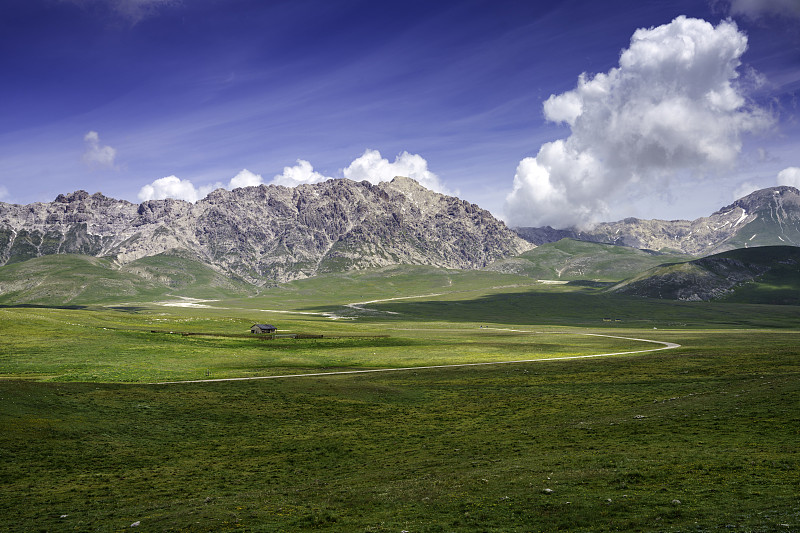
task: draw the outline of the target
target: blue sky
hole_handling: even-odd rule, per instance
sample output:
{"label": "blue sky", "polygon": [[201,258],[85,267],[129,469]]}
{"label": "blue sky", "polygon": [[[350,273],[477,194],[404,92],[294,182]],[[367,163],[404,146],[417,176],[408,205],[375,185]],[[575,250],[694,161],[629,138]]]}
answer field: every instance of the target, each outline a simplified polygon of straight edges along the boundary
{"label": "blue sky", "polygon": [[[0,201],[19,203],[53,200],[58,194],[83,189],[133,201],[170,195],[194,200],[217,186],[229,187],[259,183],[293,184],[342,177],[377,181],[402,172],[437,190],[458,194],[516,225],[572,225],[627,217],[693,218],[709,214],[745,192],[781,183],[799,185],[800,2],[796,0],[573,0],[560,2],[468,1],[44,0],[3,0],[0,17]],[[619,123],[649,116],[625,130]],[[605,97],[590,92],[604,83]],[[699,51],[689,60],[683,45]]]}

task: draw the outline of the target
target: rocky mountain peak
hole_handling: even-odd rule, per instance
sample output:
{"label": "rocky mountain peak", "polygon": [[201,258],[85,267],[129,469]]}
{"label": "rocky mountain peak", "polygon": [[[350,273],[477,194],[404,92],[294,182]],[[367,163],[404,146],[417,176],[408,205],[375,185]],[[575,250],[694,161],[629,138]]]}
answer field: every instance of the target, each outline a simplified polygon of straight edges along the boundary
{"label": "rocky mountain peak", "polygon": [[737,200],[733,203],[719,210],[715,214],[724,213],[739,207],[749,212],[753,212],[761,209],[773,207],[777,205],[787,204],[796,206],[800,206],[800,191],[794,187],[788,186],[779,186],[759,190]]}
{"label": "rocky mountain peak", "polygon": [[412,194],[416,193],[433,194],[438,194],[424,187],[418,182],[412,178],[401,176],[397,176],[388,182],[382,182],[380,185],[384,187],[388,187],[401,192]]}
{"label": "rocky mountain peak", "polygon": [[88,198],[90,194],[84,190],[79,190],[74,192],[67,195],[60,194],[56,197],[55,202],[60,203],[68,203],[79,202]]}

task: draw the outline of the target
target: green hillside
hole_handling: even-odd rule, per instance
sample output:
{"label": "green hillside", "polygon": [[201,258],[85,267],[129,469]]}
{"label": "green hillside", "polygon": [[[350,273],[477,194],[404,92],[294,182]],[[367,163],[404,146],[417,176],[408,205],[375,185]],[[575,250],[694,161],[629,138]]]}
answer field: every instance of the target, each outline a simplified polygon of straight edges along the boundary
{"label": "green hillside", "polygon": [[661,264],[687,261],[692,256],[667,254],[615,245],[565,239],[556,242],[544,244],[532,250],[515,257],[495,262],[487,268],[496,271],[518,274],[538,279],[555,280],[582,280],[617,281],[630,277]]}
{"label": "green hillside", "polygon": [[609,290],[617,293],[654,298],[689,300],[717,300],[742,303],[796,305],[800,304],[800,248],[791,246],[766,246],[733,250],[691,261],[677,264],[657,267],[616,285]]}
{"label": "green hillside", "polygon": [[0,305],[78,305],[138,301],[148,301],[169,295],[209,298],[248,294],[248,288],[246,284],[232,280],[216,272],[197,261],[184,256],[163,254],[138,260],[120,268],[108,259],[72,254],[59,254],[39,257],[0,267]]}
{"label": "green hillside", "polygon": [[720,255],[769,268],[753,282],[743,284],[735,288],[733,292],[719,299],[728,302],[800,305],[800,247],[786,246],[770,246],[766,247],[734,250]]}
{"label": "green hillside", "polygon": [[800,228],[794,220],[788,219],[785,224],[775,221],[773,217],[763,216],[747,224],[729,239],[720,245],[729,248],[738,248],[774,246],[800,246]]}
{"label": "green hillside", "polygon": [[122,267],[120,271],[136,275],[147,280],[151,279],[167,287],[172,294],[189,297],[202,298],[223,298],[233,296],[246,296],[257,292],[254,287],[240,279],[219,273],[201,262],[188,252],[180,250],[174,250],[169,253],[160,254],[139,259]]}
{"label": "green hillside", "polygon": [[115,270],[109,260],[87,256],[65,254],[44,256],[0,267],[0,304],[31,304],[62,305],[106,302],[110,300],[127,300],[145,295],[152,296],[163,292],[164,286],[128,273]]}

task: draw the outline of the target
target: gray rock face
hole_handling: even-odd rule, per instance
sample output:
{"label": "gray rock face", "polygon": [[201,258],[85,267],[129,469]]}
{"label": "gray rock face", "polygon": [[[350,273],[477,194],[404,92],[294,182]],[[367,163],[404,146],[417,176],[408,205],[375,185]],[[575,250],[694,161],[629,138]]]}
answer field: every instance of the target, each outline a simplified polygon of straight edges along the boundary
{"label": "gray rock face", "polygon": [[561,230],[548,227],[540,228],[514,228],[520,236],[537,245],[567,237],[579,240],[615,244],[642,249],[661,250],[666,249],[694,255],[707,255],[727,250],[752,246],[783,245],[800,246],[800,192],[797,188],[782,186],[757,191],[710,215],[690,221],[684,220],[647,220],[628,218],[618,222],[602,223],[587,231],[570,228]]}
{"label": "gray rock face", "polygon": [[392,264],[422,264],[461,269],[481,268],[495,260],[520,253],[533,247],[484,210],[463,200],[429,191],[411,179],[399,177],[377,185],[340,179],[292,188],[277,186],[248,187],[229,191],[219,189],[194,204],[178,200],[153,200],[138,205],[83,191],[58,196],[54,202],[22,206],[0,203],[0,265],[49,254],[68,253],[113,257],[120,264],[175,249],[188,250],[204,262],[222,272],[231,273],[258,285],[308,277],[320,273],[385,266]]}

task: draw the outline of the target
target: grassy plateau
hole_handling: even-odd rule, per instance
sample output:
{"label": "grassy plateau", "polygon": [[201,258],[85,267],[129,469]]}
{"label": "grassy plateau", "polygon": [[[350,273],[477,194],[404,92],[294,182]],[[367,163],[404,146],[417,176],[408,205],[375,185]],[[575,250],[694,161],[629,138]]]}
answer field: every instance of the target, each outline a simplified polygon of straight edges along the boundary
{"label": "grassy plateau", "polygon": [[[497,532],[516,531],[800,531],[800,307],[741,303],[675,302],[610,295],[589,284],[549,285],[511,274],[398,267],[379,271],[329,275],[283,285],[250,297],[232,296],[212,301],[180,299],[159,289],[114,301],[59,308],[42,301],[0,308],[0,531],[125,531],[224,531]],[[251,323],[274,323],[281,333],[308,333],[324,337],[271,340],[248,334]],[[164,384],[160,382],[284,375],[271,379]],[[288,375],[378,369],[396,371],[292,377]],[[680,348],[643,352],[664,347],[641,339],[680,344]],[[530,362],[471,366],[443,366],[525,360]],[[557,358],[642,351],[596,358]]]}

